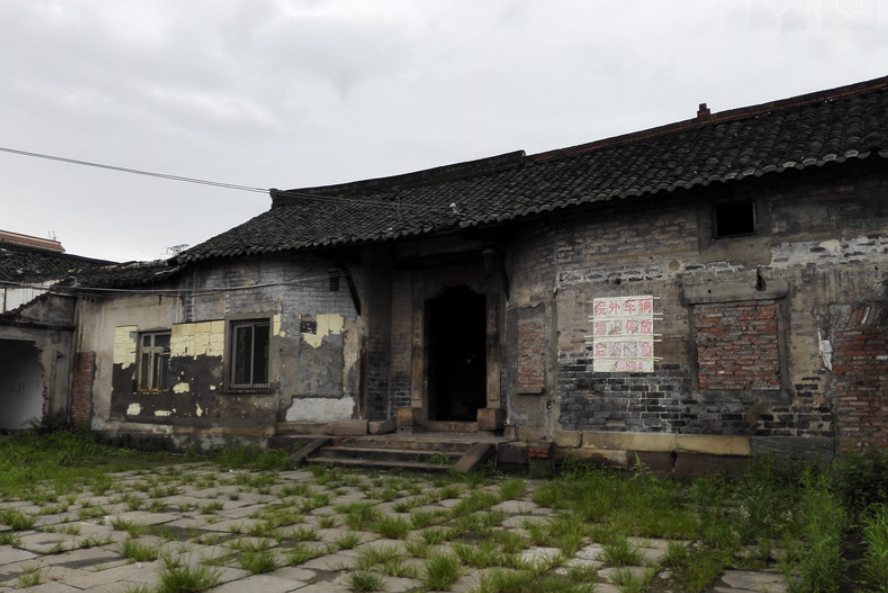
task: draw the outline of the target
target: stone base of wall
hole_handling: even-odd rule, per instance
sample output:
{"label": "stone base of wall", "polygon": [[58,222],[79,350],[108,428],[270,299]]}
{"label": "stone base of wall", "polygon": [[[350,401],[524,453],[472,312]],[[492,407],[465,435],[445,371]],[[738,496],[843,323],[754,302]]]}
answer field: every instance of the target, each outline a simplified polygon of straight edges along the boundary
{"label": "stone base of wall", "polygon": [[273,428],[207,427],[176,426],[157,424],[93,420],[92,429],[100,438],[109,443],[146,451],[160,451],[181,452],[193,447],[205,452],[218,450],[232,443],[248,446],[265,447],[269,439],[274,433]]}
{"label": "stone base of wall", "polygon": [[[830,461],[834,455],[834,440],[827,438],[780,437],[760,437],[705,435],[571,432],[556,432],[551,438],[553,459],[559,464],[572,459],[624,470],[642,468],[660,475],[739,477],[749,457],[760,455],[773,455],[787,459],[806,461]],[[518,441],[499,446],[498,463],[509,469],[519,469],[525,459],[529,467],[531,457],[529,443],[545,441],[546,437],[541,430],[512,427],[511,433]]]}

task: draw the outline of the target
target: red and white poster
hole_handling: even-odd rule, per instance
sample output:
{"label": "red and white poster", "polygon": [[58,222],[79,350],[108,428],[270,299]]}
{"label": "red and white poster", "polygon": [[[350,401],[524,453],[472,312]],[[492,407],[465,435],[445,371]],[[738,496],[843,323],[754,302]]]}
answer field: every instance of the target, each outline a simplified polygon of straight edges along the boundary
{"label": "red and white poster", "polygon": [[592,343],[593,353],[593,368],[595,372],[653,372],[654,354],[654,333],[653,329],[654,315],[653,307],[654,299],[651,295],[644,296],[593,298],[593,313],[591,317],[593,325]]}

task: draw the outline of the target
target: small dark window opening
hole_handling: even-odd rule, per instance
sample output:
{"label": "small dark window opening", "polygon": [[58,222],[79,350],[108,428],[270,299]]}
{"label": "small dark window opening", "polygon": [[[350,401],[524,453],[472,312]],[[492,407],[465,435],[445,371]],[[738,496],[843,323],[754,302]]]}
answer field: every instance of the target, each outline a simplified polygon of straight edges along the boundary
{"label": "small dark window opening", "polygon": [[329,275],[329,291],[334,292],[339,292],[341,274],[340,270],[336,269],[330,269],[328,273]]}
{"label": "small dark window opening", "polygon": [[756,231],[755,211],[753,200],[713,204],[713,238],[721,238],[754,235]]}
{"label": "small dark window opening", "polygon": [[317,322],[315,319],[307,317],[300,317],[300,333],[306,334],[317,335]]}
{"label": "small dark window opening", "polygon": [[269,347],[270,327],[268,322],[264,320],[259,321],[237,322],[232,324],[231,357],[231,382],[233,387],[242,388],[267,387],[269,378]]}

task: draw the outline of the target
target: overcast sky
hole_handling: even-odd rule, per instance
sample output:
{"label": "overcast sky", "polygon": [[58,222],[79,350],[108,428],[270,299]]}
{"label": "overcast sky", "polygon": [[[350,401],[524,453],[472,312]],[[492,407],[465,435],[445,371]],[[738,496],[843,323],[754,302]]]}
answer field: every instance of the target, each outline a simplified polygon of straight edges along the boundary
{"label": "overcast sky", "polygon": [[[292,189],[396,174],[519,150],[534,154],[694,117],[700,102],[717,112],[888,75],[888,3],[875,0],[0,0],[0,147],[250,187]],[[269,195],[170,181],[0,152],[0,229],[59,239],[68,253],[120,261],[162,259],[173,245],[195,245],[270,208]]]}

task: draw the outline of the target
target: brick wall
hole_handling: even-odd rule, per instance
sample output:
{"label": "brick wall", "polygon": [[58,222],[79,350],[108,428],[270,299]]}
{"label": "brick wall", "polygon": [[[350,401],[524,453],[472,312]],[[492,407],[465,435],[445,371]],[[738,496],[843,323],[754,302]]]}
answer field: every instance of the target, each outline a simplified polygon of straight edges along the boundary
{"label": "brick wall", "polygon": [[744,390],[749,389],[780,389],[780,373],[776,302],[771,300],[696,305],[694,310],[698,355],[698,380],[700,389]]}
{"label": "brick wall", "polygon": [[[763,442],[776,438],[842,439],[846,448],[862,441],[865,435],[888,446],[885,425],[874,426],[869,416],[888,416],[888,392],[886,360],[888,328],[833,328],[831,307],[851,301],[885,303],[888,202],[888,170],[882,161],[749,180],[732,187],[671,194],[667,200],[590,208],[589,215],[560,220],[553,232],[557,353],[556,398],[560,414],[554,423],[559,430],[605,432],[660,432],[755,436]],[[655,332],[663,337],[655,346],[654,373],[594,373],[588,348],[590,300],[598,297],[654,294],[662,319],[655,321]],[[714,199],[755,199],[762,226],[755,236],[719,240],[719,258],[704,252],[708,204]],[[689,289],[721,294],[726,285],[741,286],[748,292],[769,291],[777,284],[789,286],[784,297],[776,301],[744,295],[741,302],[705,298],[693,303],[683,299]],[[817,345],[834,333],[834,374],[825,365]],[[551,285],[540,281],[537,294],[544,295]],[[523,409],[521,420],[534,417],[532,411]],[[516,285],[524,278],[515,272]]]}
{"label": "brick wall", "polygon": [[76,354],[74,359],[72,389],[71,420],[75,426],[89,426],[92,418],[92,396],[96,367],[96,352],[81,352]]}
{"label": "brick wall", "polygon": [[833,340],[834,399],[837,445],[843,449],[859,449],[871,444],[888,448],[888,320],[888,305],[861,304],[840,311],[835,322]]}
{"label": "brick wall", "polygon": [[564,430],[583,431],[674,433],[694,433],[693,418],[688,418],[686,395],[689,385],[687,370],[675,365],[662,365],[656,374],[638,373],[593,373],[591,358],[582,358],[559,366],[558,386],[561,412],[560,423]]}
{"label": "brick wall", "polygon": [[542,392],[545,388],[545,350],[546,346],[545,333],[545,325],[542,318],[518,321],[517,382],[518,392]]}

